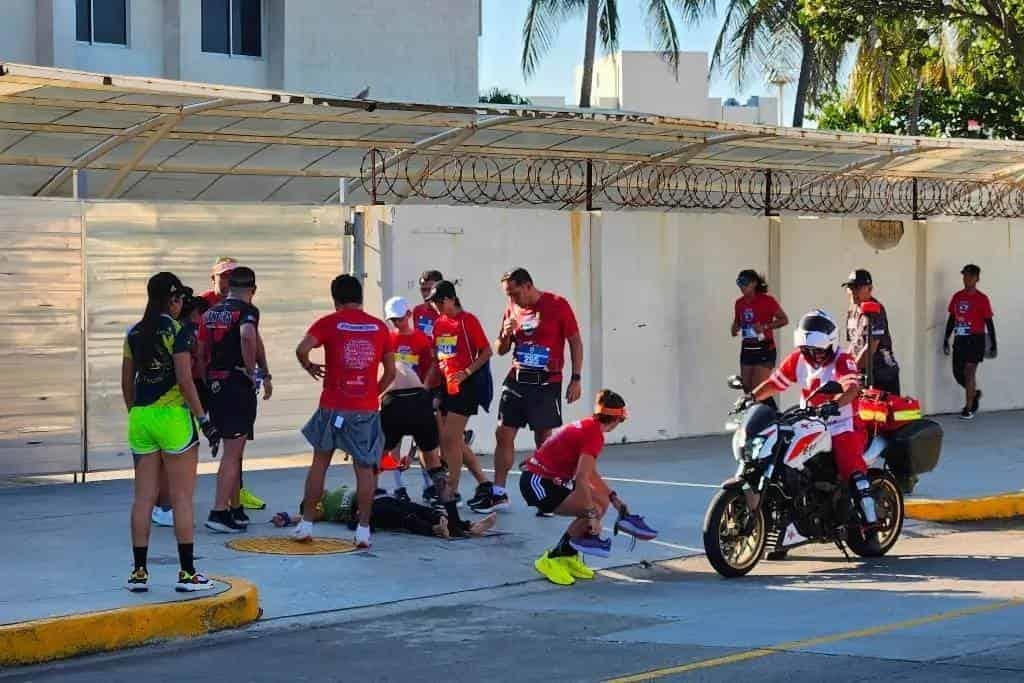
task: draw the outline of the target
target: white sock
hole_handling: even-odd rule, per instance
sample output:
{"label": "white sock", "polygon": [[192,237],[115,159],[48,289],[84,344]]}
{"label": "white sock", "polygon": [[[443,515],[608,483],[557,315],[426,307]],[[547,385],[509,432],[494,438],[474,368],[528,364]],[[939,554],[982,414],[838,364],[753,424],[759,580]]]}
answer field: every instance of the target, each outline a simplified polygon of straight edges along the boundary
{"label": "white sock", "polygon": [[395,485],[395,489],[404,488],[403,479],[403,474],[402,470],[394,470],[393,473]]}
{"label": "white sock", "polygon": [[368,526],[359,525],[356,530],[355,539],[357,543],[364,542],[368,542],[370,539],[370,527]]}
{"label": "white sock", "polygon": [[506,489],[503,487],[495,484],[492,488],[493,495],[498,496],[506,494]]}

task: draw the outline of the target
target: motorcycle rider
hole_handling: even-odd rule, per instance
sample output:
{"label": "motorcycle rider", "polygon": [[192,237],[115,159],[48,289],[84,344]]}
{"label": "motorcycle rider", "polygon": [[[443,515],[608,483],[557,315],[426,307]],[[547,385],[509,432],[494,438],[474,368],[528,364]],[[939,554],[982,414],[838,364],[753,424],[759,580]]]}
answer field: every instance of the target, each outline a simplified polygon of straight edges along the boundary
{"label": "motorcycle rider", "polygon": [[[860,371],[856,361],[847,353],[839,351],[838,329],[833,319],[824,311],[812,310],[802,317],[794,333],[794,350],[778,367],[767,380],[754,390],[752,398],[757,401],[763,401],[796,384],[801,389],[801,404],[821,407],[822,417],[826,417],[832,443],[832,451],[840,482],[849,482],[852,495],[861,509],[866,526],[864,530],[866,540],[872,545],[877,545],[877,517],[866,474],[867,468],[863,455],[867,442],[867,434],[854,407],[860,391]],[[843,393],[835,397],[823,395],[810,396],[817,388],[830,381],[835,381],[843,387]],[[783,552],[775,554],[775,559],[785,556]]]}

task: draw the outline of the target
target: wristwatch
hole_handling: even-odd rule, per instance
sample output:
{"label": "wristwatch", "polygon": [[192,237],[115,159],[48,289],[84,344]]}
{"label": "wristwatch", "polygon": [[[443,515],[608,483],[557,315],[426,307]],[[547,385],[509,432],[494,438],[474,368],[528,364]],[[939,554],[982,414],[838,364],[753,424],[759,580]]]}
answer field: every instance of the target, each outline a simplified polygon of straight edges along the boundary
{"label": "wristwatch", "polygon": [[577,373],[573,373],[571,376],[570,380],[574,382],[581,381],[581,375]]}

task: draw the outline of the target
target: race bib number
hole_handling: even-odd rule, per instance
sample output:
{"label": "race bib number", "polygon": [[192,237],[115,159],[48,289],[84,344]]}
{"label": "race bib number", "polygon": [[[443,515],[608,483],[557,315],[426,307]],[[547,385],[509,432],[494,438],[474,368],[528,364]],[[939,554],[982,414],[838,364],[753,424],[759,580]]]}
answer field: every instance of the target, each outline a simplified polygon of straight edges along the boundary
{"label": "race bib number", "polygon": [[433,338],[434,322],[430,318],[422,317],[417,321],[417,328],[429,338]]}
{"label": "race bib number", "polygon": [[458,339],[456,335],[443,335],[436,338],[435,345],[438,360],[447,360],[455,357],[457,348]]}
{"label": "race bib number", "polygon": [[395,356],[396,361],[401,362],[409,368],[414,370],[417,368],[419,360],[419,356],[411,351],[410,349],[404,347],[399,349]]}
{"label": "race bib number", "polygon": [[742,326],[742,338],[748,340],[755,340],[758,338],[758,334],[755,330],[753,326]]}
{"label": "race bib number", "polygon": [[955,336],[967,336],[971,334],[971,329],[969,324],[965,321],[958,321],[955,326],[954,331]]}
{"label": "race bib number", "polygon": [[523,368],[538,369],[544,370],[547,369],[550,355],[550,351],[547,347],[531,344],[517,345],[515,353],[515,359],[518,365]]}

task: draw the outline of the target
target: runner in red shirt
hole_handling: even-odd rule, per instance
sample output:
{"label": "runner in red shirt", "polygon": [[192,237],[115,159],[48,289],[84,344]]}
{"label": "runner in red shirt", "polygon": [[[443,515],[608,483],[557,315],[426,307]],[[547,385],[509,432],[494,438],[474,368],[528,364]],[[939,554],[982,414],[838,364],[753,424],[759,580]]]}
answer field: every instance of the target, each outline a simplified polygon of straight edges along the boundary
{"label": "runner in red shirt", "polygon": [[212,288],[200,295],[211,307],[218,305],[228,295],[230,273],[239,265],[236,259],[229,257],[219,257],[215,262],[211,270],[211,276]]}
{"label": "runner in red shirt", "polygon": [[611,540],[600,537],[603,516],[610,505],[620,513],[615,528],[642,540],[651,540],[657,535],[639,515],[630,514],[624,502],[607,485],[597,471],[596,462],[604,447],[606,433],[614,430],[628,418],[624,400],[615,392],[606,389],[598,394],[592,416],[565,426],[555,432],[521,466],[520,491],[527,504],[541,511],[575,518],[554,548],[544,553],[534,564],[535,568],[551,582],[561,585],[571,585],[578,579],[593,579],[594,573],[582,560],[579,553],[592,554],[606,558],[610,554]]}
{"label": "runner in red shirt", "polygon": [[439,270],[431,269],[423,272],[419,279],[419,288],[424,301],[413,308],[413,321],[416,328],[432,340],[434,336],[434,325],[439,315],[436,310],[427,300],[436,284],[444,280],[443,274]]}
{"label": "runner in red shirt", "polygon": [[440,406],[442,418],[441,433],[441,450],[449,470],[447,490],[441,498],[442,503],[455,505],[464,457],[464,431],[470,417],[478,413],[478,406],[489,407],[491,398],[483,394],[490,385],[489,363],[492,353],[488,340],[477,317],[463,310],[454,285],[448,281],[437,282],[428,298],[440,315],[434,326],[434,349],[439,368],[443,377],[442,384],[444,390]]}
{"label": "runner in red shirt", "polygon": [[948,315],[943,342],[943,350],[946,355],[950,354],[949,336],[955,334],[952,352],[953,374],[958,384],[965,389],[965,405],[960,414],[961,419],[972,420],[980,406],[982,391],[976,387],[977,366],[983,361],[986,354],[986,328],[990,339],[988,355],[991,359],[997,357],[997,344],[991,304],[987,296],[977,289],[981,270],[977,265],[967,264],[962,270],[964,289],[953,295],[948,307]]}
{"label": "runner in red shirt", "polygon": [[548,437],[553,429],[562,425],[562,389],[565,345],[570,347],[571,373],[565,395],[567,402],[571,404],[580,398],[583,355],[583,345],[577,320],[568,301],[562,297],[536,288],[528,271],[521,267],[503,274],[501,283],[508,300],[499,335],[494,343],[495,352],[501,356],[513,351],[513,365],[503,384],[499,407],[499,424],[496,431],[495,466],[495,483],[490,491],[483,491],[470,505],[472,510],[483,513],[508,509],[509,501],[505,488],[509,471],[513,465],[515,439],[519,429],[529,426],[534,433],[535,444],[539,447]]}
{"label": "runner in red shirt", "polygon": [[741,336],[740,366],[744,391],[750,392],[766,380],[777,362],[777,349],[773,331],[788,324],[788,317],[775,298],[768,294],[768,286],[763,276],[753,269],[747,269],[740,272],[735,282],[743,295],[734,303],[734,318],[731,329],[732,337]]}
{"label": "runner in red shirt", "polygon": [[[314,456],[306,481],[303,509],[308,511],[292,535],[296,540],[305,541],[312,539],[314,510],[323,493],[326,473],[335,450],[340,449],[351,456],[356,475],[358,505],[360,512],[355,541],[358,548],[370,548],[370,519],[379,463],[383,452],[384,436],[381,426],[379,397],[395,379],[395,359],[390,334],[385,322],[362,311],[363,289],[358,279],[350,275],[339,275],[330,287],[336,311],[315,321],[296,349],[296,355],[301,365],[315,379],[324,381],[318,410],[301,431],[313,448]],[[317,347],[324,347],[324,365],[313,363],[308,356]]]}

